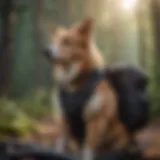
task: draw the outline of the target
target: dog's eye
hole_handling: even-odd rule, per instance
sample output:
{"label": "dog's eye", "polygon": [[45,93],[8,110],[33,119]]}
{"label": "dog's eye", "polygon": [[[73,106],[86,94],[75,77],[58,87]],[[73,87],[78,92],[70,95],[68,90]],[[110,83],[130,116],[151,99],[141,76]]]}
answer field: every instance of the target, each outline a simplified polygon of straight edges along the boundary
{"label": "dog's eye", "polygon": [[76,53],[72,56],[72,61],[78,61],[82,60],[82,56],[84,55]]}
{"label": "dog's eye", "polygon": [[83,49],[87,48],[87,42],[83,40],[79,40],[78,42],[77,40],[77,46]]}
{"label": "dog's eye", "polygon": [[80,48],[81,46],[84,50],[87,46],[87,44],[85,42],[80,42]]}
{"label": "dog's eye", "polygon": [[66,46],[69,46],[71,43],[69,39],[68,38],[64,38],[62,41],[62,44]]}

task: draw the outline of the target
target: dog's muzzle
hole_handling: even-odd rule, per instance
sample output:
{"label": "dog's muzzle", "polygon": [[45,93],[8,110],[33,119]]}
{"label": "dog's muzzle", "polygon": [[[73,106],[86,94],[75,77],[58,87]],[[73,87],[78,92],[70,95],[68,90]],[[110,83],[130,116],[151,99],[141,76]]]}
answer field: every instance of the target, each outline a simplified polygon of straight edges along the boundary
{"label": "dog's muzzle", "polygon": [[54,62],[59,56],[58,57],[58,52],[55,46],[51,46],[47,48],[43,51],[44,56],[51,62]]}

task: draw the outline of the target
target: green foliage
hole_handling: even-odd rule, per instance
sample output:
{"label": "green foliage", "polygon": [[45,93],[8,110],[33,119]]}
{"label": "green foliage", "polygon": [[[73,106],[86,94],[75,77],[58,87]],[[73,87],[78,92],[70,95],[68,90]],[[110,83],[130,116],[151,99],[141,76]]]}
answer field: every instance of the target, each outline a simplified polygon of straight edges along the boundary
{"label": "green foliage", "polygon": [[51,108],[49,104],[49,92],[44,90],[39,90],[38,92],[32,93],[27,97],[21,100],[17,101],[13,101],[2,99],[0,101],[0,115],[1,119],[0,124],[0,136],[4,136],[17,137],[21,137],[37,131],[36,125],[34,124],[34,120],[40,120],[44,118],[51,118],[52,116]]}
{"label": "green foliage", "polygon": [[30,117],[38,119],[40,119],[44,117],[49,118],[52,116],[50,110],[51,112],[51,105],[49,104],[50,92],[42,89],[43,90],[39,90],[35,92],[30,93],[27,97],[17,102],[17,103],[19,107],[19,109],[20,109]]}
{"label": "green foliage", "polygon": [[[0,103],[0,115],[1,119],[0,124],[0,136],[6,135],[4,136],[18,137],[23,136],[27,133],[26,131],[26,127],[28,132],[29,130],[30,132],[30,127],[32,123],[30,122],[28,117],[21,111],[18,108],[16,103],[12,101],[6,100],[1,100]],[[18,123],[17,124],[18,120],[22,125],[17,125]],[[26,119],[26,121],[23,120]]]}

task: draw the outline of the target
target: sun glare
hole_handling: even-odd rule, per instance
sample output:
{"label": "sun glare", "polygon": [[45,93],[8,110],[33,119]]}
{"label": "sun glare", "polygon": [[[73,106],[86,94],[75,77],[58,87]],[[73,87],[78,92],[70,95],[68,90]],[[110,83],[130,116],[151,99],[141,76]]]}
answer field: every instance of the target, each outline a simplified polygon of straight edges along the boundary
{"label": "sun glare", "polygon": [[124,9],[129,10],[133,8],[134,8],[134,7],[136,4],[136,0],[123,0],[122,4],[123,2],[123,7]]}

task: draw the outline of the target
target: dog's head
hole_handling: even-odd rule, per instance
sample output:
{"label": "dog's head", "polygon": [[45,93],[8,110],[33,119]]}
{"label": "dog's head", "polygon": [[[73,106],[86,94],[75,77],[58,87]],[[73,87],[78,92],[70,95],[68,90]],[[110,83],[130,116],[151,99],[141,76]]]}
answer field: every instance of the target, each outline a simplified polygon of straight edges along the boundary
{"label": "dog's head", "polygon": [[61,85],[68,85],[81,75],[81,73],[86,72],[87,72],[93,68],[99,66],[99,64],[103,64],[101,62],[102,60],[100,55],[95,48],[92,37],[92,22],[90,19],[86,19],[81,23],[77,25],[72,26],[69,28],[59,28],[53,33],[51,33],[51,45],[45,50],[45,54],[52,63],[53,65],[53,71],[54,77],[57,83]]}

